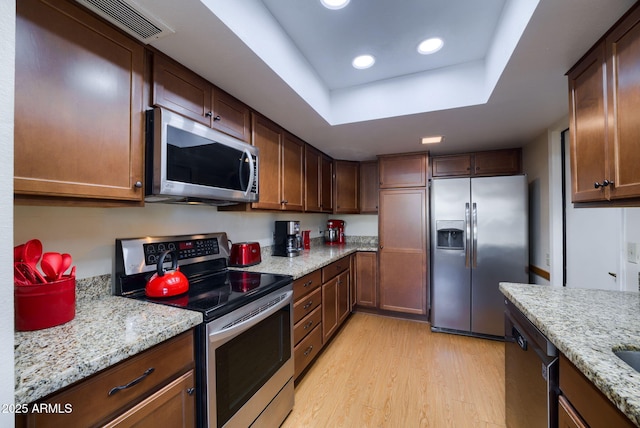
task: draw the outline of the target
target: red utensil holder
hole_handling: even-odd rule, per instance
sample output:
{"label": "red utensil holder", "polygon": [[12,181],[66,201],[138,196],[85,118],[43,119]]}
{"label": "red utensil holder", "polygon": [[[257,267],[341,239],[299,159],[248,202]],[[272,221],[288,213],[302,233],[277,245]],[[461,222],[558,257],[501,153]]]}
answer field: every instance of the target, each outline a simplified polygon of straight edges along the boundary
{"label": "red utensil holder", "polygon": [[15,329],[19,331],[30,331],[43,329],[63,324],[75,318],[75,277],[65,276],[60,280],[50,283],[34,285],[14,285]]}

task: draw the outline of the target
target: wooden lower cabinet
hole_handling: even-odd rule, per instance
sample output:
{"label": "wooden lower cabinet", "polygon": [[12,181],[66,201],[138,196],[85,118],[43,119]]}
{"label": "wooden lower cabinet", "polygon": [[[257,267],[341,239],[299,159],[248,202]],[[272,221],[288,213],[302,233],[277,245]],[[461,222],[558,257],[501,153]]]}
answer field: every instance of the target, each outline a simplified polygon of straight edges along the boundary
{"label": "wooden lower cabinet", "polygon": [[294,347],[294,379],[297,379],[316,357],[323,346],[322,333],[322,325],[317,325],[303,340]]}
{"label": "wooden lower cabinet", "polygon": [[181,428],[195,427],[195,377],[193,369],[172,382],[168,385],[104,426],[107,428],[118,427],[155,428],[161,426]]}
{"label": "wooden lower cabinet", "polygon": [[[585,425],[592,428],[625,427],[631,427],[635,426],[594,384],[561,353],[559,367],[559,386],[562,394],[559,408],[559,427],[582,427],[578,422],[583,421]],[[568,413],[569,419],[563,413],[561,407],[564,401],[565,408],[564,412]],[[571,415],[579,417],[573,419]],[[575,421],[566,422],[571,419]]]}
{"label": "wooden lower cabinet", "polygon": [[[111,424],[107,426],[129,426],[134,423],[138,426],[195,426],[195,418],[194,347],[193,331],[188,331],[75,384],[43,400],[36,402],[47,405],[71,406],[72,413],[31,413],[22,418],[17,418],[15,426],[44,427],[75,427]],[[157,412],[167,415],[159,420],[155,414]],[[118,389],[126,384],[131,386]],[[140,379],[137,383],[131,382]]]}
{"label": "wooden lower cabinet", "polygon": [[293,287],[294,295],[294,370],[296,379],[313,360],[322,347],[322,300],[321,271],[317,270],[294,281]]}
{"label": "wooden lower cabinet", "polygon": [[564,396],[558,396],[558,428],[588,428],[588,426],[582,419],[577,412]]}
{"label": "wooden lower cabinet", "polygon": [[377,293],[378,295],[377,278],[377,274],[378,256],[376,252],[358,252],[356,255],[356,269],[355,280],[356,305],[359,307],[365,307],[376,308],[378,304]]}

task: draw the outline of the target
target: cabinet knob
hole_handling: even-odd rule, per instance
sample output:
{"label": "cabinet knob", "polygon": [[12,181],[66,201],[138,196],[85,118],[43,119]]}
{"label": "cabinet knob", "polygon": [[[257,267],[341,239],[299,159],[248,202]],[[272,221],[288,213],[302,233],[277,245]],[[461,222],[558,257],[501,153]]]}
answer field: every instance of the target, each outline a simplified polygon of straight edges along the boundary
{"label": "cabinet knob", "polygon": [[212,111],[209,111],[205,113],[205,116],[208,117],[212,117],[213,114]]}
{"label": "cabinet knob", "polygon": [[283,200],[282,199],[281,204],[288,204],[288,200]]}
{"label": "cabinet knob", "polygon": [[187,392],[188,395],[192,396],[194,394],[195,390],[195,388],[191,387],[192,388],[188,388],[186,392]]}
{"label": "cabinet knob", "polygon": [[134,187],[137,188],[142,188],[142,183],[141,181],[137,181],[136,183],[135,181]]}
{"label": "cabinet knob", "polygon": [[610,184],[613,188],[614,182],[612,181],[610,181],[606,179],[601,183],[597,182],[594,183],[594,188],[599,189],[597,188],[604,187],[602,188],[609,186]]}
{"label": "cabinet knob", "polygon": [[215,121],[219,121],[221,120],[221,116],[220,115],[216,115],[213,119]]}

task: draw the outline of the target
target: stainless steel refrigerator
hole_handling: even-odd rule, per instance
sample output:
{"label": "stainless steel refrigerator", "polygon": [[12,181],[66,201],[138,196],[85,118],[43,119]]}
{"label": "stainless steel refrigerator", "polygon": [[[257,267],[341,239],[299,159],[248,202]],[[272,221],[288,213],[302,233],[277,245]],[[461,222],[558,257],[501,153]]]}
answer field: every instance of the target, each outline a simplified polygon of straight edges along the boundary
{"label": "stainless steel refrigerator", "polygon": [[431,330],[483,336],[504,336],[504,298],[498,288],[500,281],[528,283],[528,187],[526,175],[512,176],[441,179],[433,179],[431,187],[431,292]]}

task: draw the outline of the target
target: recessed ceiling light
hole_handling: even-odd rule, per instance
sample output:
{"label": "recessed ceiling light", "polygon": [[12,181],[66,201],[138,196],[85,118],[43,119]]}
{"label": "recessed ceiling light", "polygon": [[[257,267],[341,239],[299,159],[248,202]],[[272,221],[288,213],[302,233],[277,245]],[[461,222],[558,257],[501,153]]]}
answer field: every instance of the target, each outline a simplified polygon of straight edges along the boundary
{"label": "recessed ceiling light", "polygon": [[418,45],[417,50],[421,54],[425,55],[432,54],[438,51],[442,48],[444,43],[441,38],[430,38],[423,41]]}
{"label": "recessed ceiling light", "polygon": [[343,8],[348,4],[350,0],[321,0],[321,4],[325,7],[329,9],[335,10]]}
{"label": "recessed ceiling light", "polygon": [[442,136],[432,136],[430,137],[423,137],[421,141],[422,144],[433,144],[442,142],[444,139],[444,137]]}
{"label": "recessed ceiling light", "polygon": [[375,62],[375,58],[371,55],[366,54],[368,55],[361,55],[354,58],[352,62],[352,66],[355,68],[360,69],[365,69],[371,67]]}

